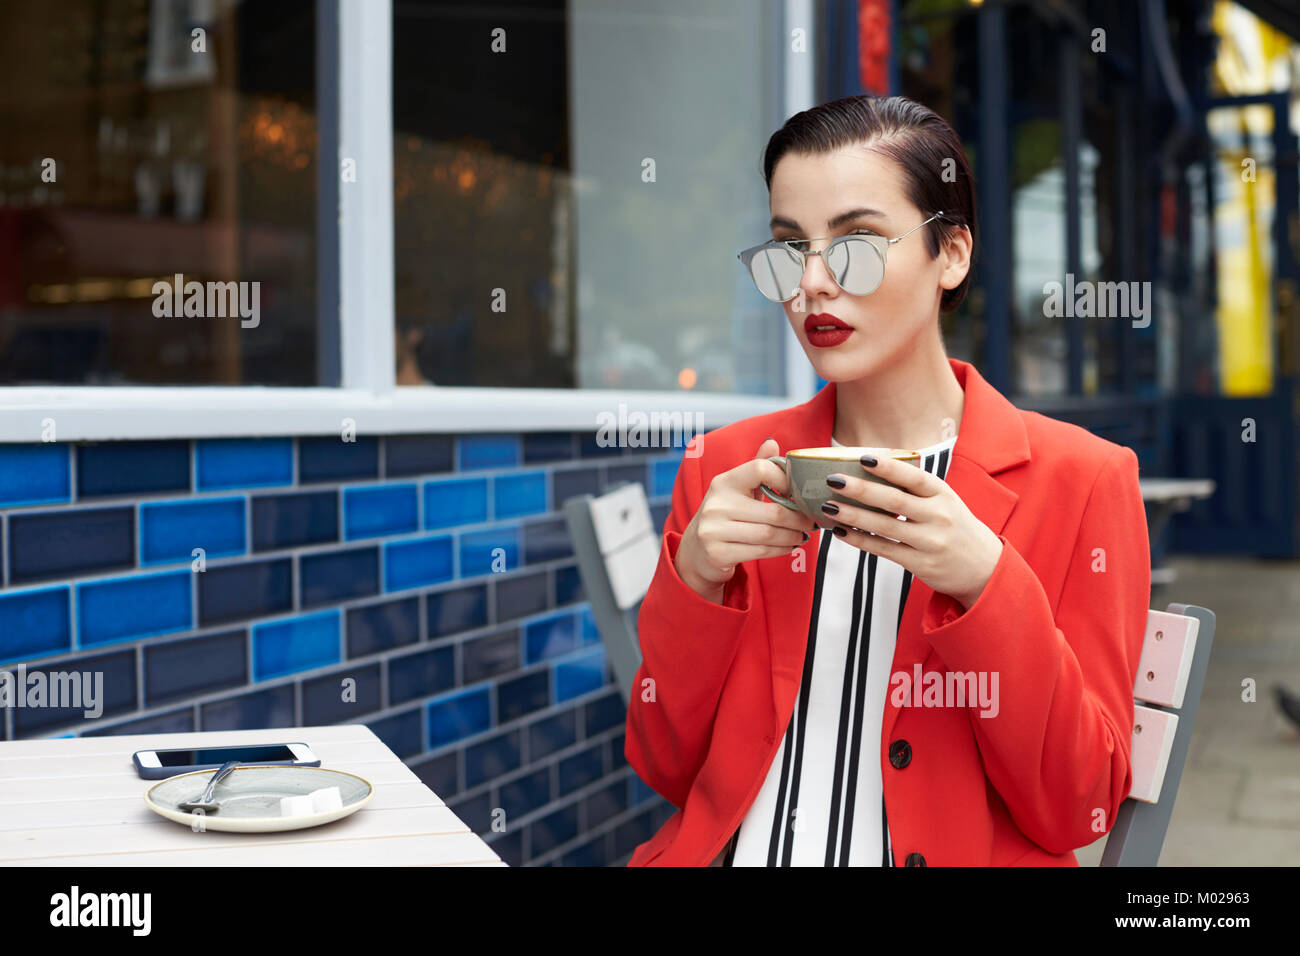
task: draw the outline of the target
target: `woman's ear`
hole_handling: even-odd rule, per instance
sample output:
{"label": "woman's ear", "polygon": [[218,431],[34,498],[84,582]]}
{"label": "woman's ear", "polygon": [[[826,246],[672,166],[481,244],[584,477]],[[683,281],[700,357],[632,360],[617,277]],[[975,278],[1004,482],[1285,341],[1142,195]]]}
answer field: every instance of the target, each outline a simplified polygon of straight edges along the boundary
{"label": "woman's ear", "polygon": [[966,277],[970,268],[973,249],[973,241],[969,228],[963,225],[953,231],[945,241],[941,254],[943,260],[939,286],[946,290],[955,289]]}

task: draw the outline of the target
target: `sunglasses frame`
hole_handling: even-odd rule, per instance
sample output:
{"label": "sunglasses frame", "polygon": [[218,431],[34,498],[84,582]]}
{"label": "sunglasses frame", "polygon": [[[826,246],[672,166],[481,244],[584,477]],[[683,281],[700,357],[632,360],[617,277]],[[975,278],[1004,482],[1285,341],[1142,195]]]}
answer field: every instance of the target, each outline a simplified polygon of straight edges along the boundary
{"label": "sunglasses frame", "polygon": [[[850,235],[835,237],[820,237],[816,239],[793,239],[781,240],[773,239],[738,253],[737,257],[745,267],[760,294],[771,301],[782,303],[790,301],[798,295],[798,285],[785,299],[774,299],[762,291],[754,277],[751,263],[754,257],[760,252],[775,246],[783,246],[799,257],[801,278],[806,269],[808,256],[817,255],[823,256],[823,264],[827,264],[827,271],[838,288],[851,295],[867,295],[875,291],[883,281],[888,248],[927,224],[946,215],[940,210],[918,225],[893,239],[880,236]],[[880,280],[871,288],[863,292],[854,292],[841,286],[827,263],[826,254],[837,245],[853,240],[866,241],[881,258]],[[832,240],[820,251],[805,251],[796,246],[828,238]]]}

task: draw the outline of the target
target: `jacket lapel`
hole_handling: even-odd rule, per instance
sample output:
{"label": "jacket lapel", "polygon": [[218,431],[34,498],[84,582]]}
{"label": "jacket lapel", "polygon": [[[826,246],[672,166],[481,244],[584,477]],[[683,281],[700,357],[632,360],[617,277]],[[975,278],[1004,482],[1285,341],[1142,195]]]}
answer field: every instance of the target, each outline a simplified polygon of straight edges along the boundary
{"label": "jacket lapel", "polygon": [[[1001,534],[1019,497],[993,476],[1030,460],[1027,434],[1019,410],[983,379],[972,364],[951,358],[947,359],[965,394],[962,416],[946,480],[972,513],[997,534]],[[817,530],[806,546],[804,571],[795,571],[793,560],[776,559],[757,562],[769,624],[773,710],[769,712],[773,738],[782,728],[778,725],[791,714],[802,676],[812,604],[813,583],[823,531]],[[774,432],[781,449],[830,446],[836,408],[836,384],[828,383],[810,400],[795,408]],[[924,582],[912,577],[897,638],[891,673],[910,672],[918,661],[924,669],[932,649],[920,631],[920,618],[933,592]],[[900,710],[886,699],[881,739],[887,740]]]}

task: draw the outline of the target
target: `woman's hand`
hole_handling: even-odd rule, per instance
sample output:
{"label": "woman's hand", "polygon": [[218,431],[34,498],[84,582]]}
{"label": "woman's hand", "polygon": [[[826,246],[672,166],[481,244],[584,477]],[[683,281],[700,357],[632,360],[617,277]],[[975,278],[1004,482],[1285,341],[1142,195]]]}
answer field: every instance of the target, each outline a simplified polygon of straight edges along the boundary
{"label": "woman's hand", "polygon": [[[872,467],[863,461],[866,470],[900,486],[903,490],[845,475],[830,475],[826,481],[841,495],[890,512],[888,516],[854,506],[831,502],[826,508],[838,507],[838,512],[831,515],[844,526],[833,530],[848,543],[901,565],[935,591],[949,595],[967,609],[975,603],[993,573],[1002,553],[1002,542],[992,530],[976,518],[948,484],[920,467],[890,458],[882,458]],[[901,515],[905,522],[889,515]]]}
{"label": "woman's hand", "polygon": [[807,516],[760,497],[757,488],[761,482],[783,494],[788,493],[788,480],[783,470],[766,458],[780,454],[778,442],[768,438],[760,447],[755,458],[713,478],[697,512],[683,532],[676,555],[675,566],[682,580],[707,599],[721,604],[725,583],[734,576],[737,564],[745,561],[787,554],[808,539],[815,525]]}

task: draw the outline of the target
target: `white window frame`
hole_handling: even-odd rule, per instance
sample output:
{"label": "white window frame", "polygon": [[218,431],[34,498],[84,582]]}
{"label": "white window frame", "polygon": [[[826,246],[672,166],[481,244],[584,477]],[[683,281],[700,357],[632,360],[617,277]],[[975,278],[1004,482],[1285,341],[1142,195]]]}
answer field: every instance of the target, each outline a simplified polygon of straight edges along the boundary
{"label": "white window frame", "polygon": [[[338,434],[348,421],[359,434],[595,430],[603,415],[617,414],[621,403],[630,411],[692,412],[705,430],[804,401],[814,393],[814,375],[789,324],[784,340],[787,395],[761,396],[641,390],[403,386],[395,385],[392,135],[392,0],[318,0],[318,16],[337,16],[339,157],[355,160],[356,181],[339,184],[338,275],[340,387],[201,386],[0,386],[0,443],[49,441],[51,421],[57,441],[278,436]],[[811,0],[782,0],[785,116],[810,107],[814,93],[815,53],[791,53],[790,30],[797,25],[812,33],[818,28]]]}

